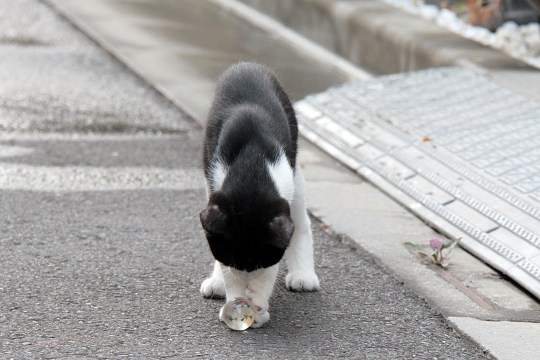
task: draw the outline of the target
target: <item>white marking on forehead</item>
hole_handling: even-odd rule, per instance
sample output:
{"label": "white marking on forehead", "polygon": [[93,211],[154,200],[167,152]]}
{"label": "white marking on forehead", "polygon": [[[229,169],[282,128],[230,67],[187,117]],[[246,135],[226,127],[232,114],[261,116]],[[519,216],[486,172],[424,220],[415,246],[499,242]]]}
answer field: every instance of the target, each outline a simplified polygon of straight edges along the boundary
{"label": "white marking on forehead", "polygon": [[290,203],[292,202],[294,195],[295,186],[294,185],[294,174],[288,162],[286,157],[283,152],[281,152],[276,162],[267,164],[269,171],[271,177],[281,197],[285,199]]}

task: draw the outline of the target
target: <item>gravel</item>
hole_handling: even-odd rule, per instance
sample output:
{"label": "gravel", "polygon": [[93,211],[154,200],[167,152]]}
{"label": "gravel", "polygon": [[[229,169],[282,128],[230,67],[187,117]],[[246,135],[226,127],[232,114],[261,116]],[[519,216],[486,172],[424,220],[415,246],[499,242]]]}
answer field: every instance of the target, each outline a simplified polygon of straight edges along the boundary
{"label": "gravel", "polygon": [[483,27],[471,26],[458,17],[455,13],[446,9],[439,9],[437,6],[424,4],[422,1],[414,0],[382,0],[385,2],[428,20],[432,21],[445,28],[464,37],[471,39],[504,52],[533,66],[540,68],[540,23],[532,23],[525,25],[518,25],[514,22],[506,22],[493,33]]}

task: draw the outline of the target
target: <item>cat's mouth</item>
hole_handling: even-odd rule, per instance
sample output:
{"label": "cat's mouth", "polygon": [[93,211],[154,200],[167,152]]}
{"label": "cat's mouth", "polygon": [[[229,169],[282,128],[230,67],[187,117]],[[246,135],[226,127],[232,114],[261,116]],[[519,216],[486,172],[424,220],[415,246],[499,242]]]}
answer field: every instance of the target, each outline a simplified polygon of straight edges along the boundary
{"label": "cat's mouth", "polygon": [[224,263],[224,265],[226,265],[232,268],[240,271],[251,272],[261,269],[265,268],[265,267],[255,262],[244,262],[240,263],[236,262],[231,262],[230,264]]}
{"label": "cat's mouth", "polygon": [[250,268],[235,266],[234,264],[230,265],[225,264],[223,265],[227,265],[231,271],[231,273],[235,274],[239,276],[241,272],[242,273],[248,272],[252,272],[263,269],[265,268],[261,267]]}
{"label": "cat's mouth", "polygon": [[246,259],[244,258],[240,260],[220,261],[225,265],[231,268],[239,271],[250,272],[270,267],[274,265],[279,262],[279,259],[274,262],[264,261],[252,259]]}

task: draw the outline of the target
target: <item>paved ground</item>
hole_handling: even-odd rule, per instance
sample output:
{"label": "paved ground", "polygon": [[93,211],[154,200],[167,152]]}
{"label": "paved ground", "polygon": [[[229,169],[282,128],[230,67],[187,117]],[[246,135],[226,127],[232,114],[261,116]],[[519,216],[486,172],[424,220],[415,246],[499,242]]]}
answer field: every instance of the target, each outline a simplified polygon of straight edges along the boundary
{"label": "paved ground", "polygon": [[216,320],[221,301],[203,301],[198,294],[199,283],[210,268],[209,253],[203,241],[195,215],[205,194],[201,188],[193,191],[158,191],[77,192],[61,193],[2,191],[1,212],[5,234],[2,238],[2,342],[1,353],[10,358],[33,358],[86,357],[107,358],[125,356],[142,358],[202,356],[206,358],[230,357],[249,358],[296,358],[342,356],[386,359],[391,358],[481,358],[481,352],[466,341],[457,337],[440,316],[383,270],[365,253],[341,244],[324,233],[316,226],[318,269],[325,288],[318,294],[295,294],[284,291],[284,284],[280,283],[272,302],[272,321],[262,329],[239,333],[232,332]]}
{"label": "paved ground", "polygon": [[0,130],[17,131],[111,131],[136,132],[141,130],[173,133],[184,131],[186,122],[179,121],[179,114],[171,105],[165,105],[152,88],[129,73],[122,64],[113,62],[103,55],[103,50],[89,45],[86,37],[78,32],[74,32],[69,24],[58,21],[58,16],[32,1],[24,0],[1,4],[0,21],[2,28],[0,32],[0,47],[3,55],[0,59],[0,104]]}
{"label": "paved ground", "polygon": [[[2,131],[0,135],[0,227],[0,354],[7,358],[156,358],[160,357],[247,358],[326,358],[335,356],[374,359],[406,358],[469,359],[485,358],[480,349],[449,327],[444,319],[362,250],[324,233],[319,222],[314,222],[317,265],[323,288],[320,293],[304,294],[286,292],[281,280],[272,300],[272,321],[261,329],[234,333],[216,320],[221,301],[203,301],[198,293],[199,283],[210,270],[211,261],[196,216],[204,204],[204,186],[198,177],[201,128],[40,3],[28,0],[2,4],[3,22],[21,19],[20,23],[10,23],[1,37],[0,46],[17,54],[19,61],[3,66],[0,101]],[[45,61],[46,75],[61,87],[65,78],[69,83],[68,93],[29,77],[19,84],[36,84],[36,93],[58,105],[59,112],[50,114],[47,100],[42,107],[32,108],[31,86],[16,88],[17,78],[31,73],[36,62]],[[24,18],[34,22],[38,30],[28,34]],[[151,101],[136,114],[130,113],[143,101]],[[75,79],[83,73],[92,80],[80,83]],[[51,62],[36,55],[51,53]],[[38,41],[43,34],[50,37],[46,42]],[[81,62],[70,62],[75,53]],[[71,37],[76,38],[77,48],[72,47]],[[118,92],[118,78],[125,82]],[[113,70],[100,72],[102,65]],[[89,102],[93,93],[100,97]],[[10,181],[15,173],[18,182]]]}

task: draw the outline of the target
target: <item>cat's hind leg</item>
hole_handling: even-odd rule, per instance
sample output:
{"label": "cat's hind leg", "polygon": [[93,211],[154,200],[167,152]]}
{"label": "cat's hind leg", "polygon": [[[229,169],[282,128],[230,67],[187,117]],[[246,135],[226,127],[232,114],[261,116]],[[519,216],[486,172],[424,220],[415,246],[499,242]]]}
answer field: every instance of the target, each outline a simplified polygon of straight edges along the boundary
{"label": "cat's hind leg", "polygon": [[304,179],[298,164],[295,171],[295,191],[294,198],[291,205],[291,217],[295,225],[295,230],[285,256],[288,272],[286,279],[286,284],[289,289],[296,291],[315,291],[320,288],[319,281],[314,268],[313,242],[311,228],[311,223],[306,208]]}
{"label": "cat's hind leg", "polygon": [[220,263],[217,261],[215,261],[213,270],[212,275],[203,281],[201,285],[200,290],[201,294],[206,298],[224,298],[226,294],[224,282],[223,275]]}

